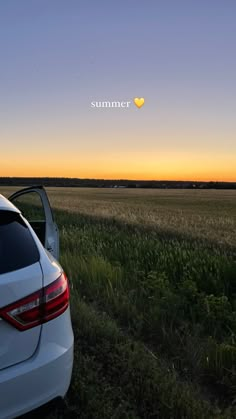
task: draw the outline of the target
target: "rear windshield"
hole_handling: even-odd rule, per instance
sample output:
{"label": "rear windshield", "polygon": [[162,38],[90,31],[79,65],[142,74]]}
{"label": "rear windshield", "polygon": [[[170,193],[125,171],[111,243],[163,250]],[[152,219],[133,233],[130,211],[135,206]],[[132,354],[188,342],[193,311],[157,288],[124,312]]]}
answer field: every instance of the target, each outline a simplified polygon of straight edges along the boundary
{"label": "rear windshield", "polygon": [[28,228],[19,214],[8,211],[0,211],[0,274],[18,270],[33,264],[39,261],[39,251]]}

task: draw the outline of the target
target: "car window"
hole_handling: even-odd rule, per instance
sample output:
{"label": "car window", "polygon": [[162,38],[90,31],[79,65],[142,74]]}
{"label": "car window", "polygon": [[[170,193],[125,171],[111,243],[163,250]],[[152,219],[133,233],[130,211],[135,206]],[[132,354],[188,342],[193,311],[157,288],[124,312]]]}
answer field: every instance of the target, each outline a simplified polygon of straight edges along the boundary
{"label": "car window", "polygon": [[19,214],[8,211],[0,211],[0,274],[9,272],[24,268],[35,263],[39,260],[39,252],[29,229]]}
{"label": "car window", "polygon": [[29,220],[34,221],[44,221],[45,223],[45,214],[43,204],[41,198],[39,194],[33,191],[34,192],[28,192],[21,195],[17,196],[10,201],[21,211],[21,212],[24,217],[29,221]]}

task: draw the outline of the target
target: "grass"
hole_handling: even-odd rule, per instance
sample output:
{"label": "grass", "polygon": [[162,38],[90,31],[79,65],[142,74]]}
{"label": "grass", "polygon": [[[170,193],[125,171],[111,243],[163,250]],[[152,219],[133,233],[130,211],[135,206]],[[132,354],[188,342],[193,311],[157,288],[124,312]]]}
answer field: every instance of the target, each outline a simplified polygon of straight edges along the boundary
{"label": "grass", "polygon": [[75,335],[75,365],[72,383],[64,408],[56,410],[50,417],[77,418],[236,418],[236,335],[236,191],[94,190],[65,188],[55,189],[49,188],[49,194],[60,230],[61,242],[61,262],[73,284],[72,297],[72,313]]}
{"label": "grass", "polygon": [[[236,191],[232,190],[172,190],[119,189],[64,188],[47,188],[52,206],[72,213],[79,213],[101,218],[106,218],[119,220],[125,223],[131,223],[140,226],[147,226],[165,234],[182,234],[195,238],[203,238],[223,245],[236,246]],[[18,188],[1,187],[1,192],[7,196]]]}

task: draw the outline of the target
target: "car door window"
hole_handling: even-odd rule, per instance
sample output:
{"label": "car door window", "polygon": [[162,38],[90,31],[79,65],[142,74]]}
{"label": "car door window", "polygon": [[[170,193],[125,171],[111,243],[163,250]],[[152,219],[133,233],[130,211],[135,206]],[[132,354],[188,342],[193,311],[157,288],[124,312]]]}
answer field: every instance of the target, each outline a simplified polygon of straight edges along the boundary
{"label": "car door window", "polygon": [[48,197],[46,192],[42,185],[38,185],[23,189],[14,193],[14,194],[9,197],[9,200],[21,211],[23,215],[29,222],[45,248],[57,259],[59,258],[59,235],[58,228],[54,220]]}
{"label": "car door window", "polygon": [[33,192],[26,193],[22,195],[17,196],[13,201],[14,205],[20,210],[22,214],[27,220],[36,221],[45,221],[45,214],[43,204],[40,196],[37,192],[31,191]]}
{"label": "car door window", "polygon": [[46,220],[44,208],[40,195],[36,191],[31,191],[17,196],[12,199],[12,203],[20,210],[22,214],[29,222],[33,228],[43,245],[45,244],[46,224]]}

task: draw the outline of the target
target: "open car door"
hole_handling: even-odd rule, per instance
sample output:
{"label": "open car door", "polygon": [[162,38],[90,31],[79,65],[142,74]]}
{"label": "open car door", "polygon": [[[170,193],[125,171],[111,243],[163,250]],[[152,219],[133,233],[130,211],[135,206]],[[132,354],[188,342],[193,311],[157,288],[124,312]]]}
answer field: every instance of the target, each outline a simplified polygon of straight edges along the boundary
{"label": "open car door", "polygon": [[59,235],[58,228],[53,218],[53,214],[50,205],[45,189],[41,186],[31,186],[33,187],[26,188],[16,192],[8,198],[21,212],[24,217],[25,217],[32,227],[45,248],[57,259],[59,258]]}

